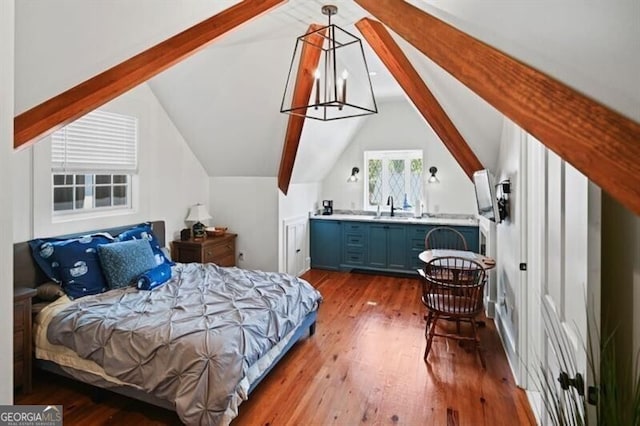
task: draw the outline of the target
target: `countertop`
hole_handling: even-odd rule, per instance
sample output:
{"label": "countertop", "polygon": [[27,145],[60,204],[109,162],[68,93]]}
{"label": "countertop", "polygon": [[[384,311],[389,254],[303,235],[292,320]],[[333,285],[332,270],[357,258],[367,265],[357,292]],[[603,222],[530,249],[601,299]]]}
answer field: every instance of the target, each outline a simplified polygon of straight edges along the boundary
{"label": "countertop", "polygon": [[456,215],[449,215],[445,214],[439,215],[430,215],[417,218],[407,215],[398,215],[391,218],[387,213],[377,218],[373,215],[340,213],[335,213],[331,215],[324,215],[318,214],[310,216],[310,219],[323,220],[357,221],[375,223],[421,224],[430,225],[478,226],[478,221],[474,216]]}

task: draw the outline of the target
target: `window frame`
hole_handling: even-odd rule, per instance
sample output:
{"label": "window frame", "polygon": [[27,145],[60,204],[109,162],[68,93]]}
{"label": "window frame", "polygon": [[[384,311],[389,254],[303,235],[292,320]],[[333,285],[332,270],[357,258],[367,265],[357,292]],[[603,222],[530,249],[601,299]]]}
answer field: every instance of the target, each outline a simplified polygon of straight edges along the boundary
{"label": "window frame", "polygon": [[[132,196],[132,187],[133,175],[122,173],[105,173],[101,172],[93,173],[84,172],[69,173],[51,172],[51,212],[54,217],[64,217],[86,215],[90,215],[93,213],[131,211],[133,207]],[[71,188],[72,192],[71,209],[55,210],[55,190],[58,188]],[[111,194],[110,197],[111,201],[111,205],[107,206],[96,206],[96,196],[97,188],[104,188],[109,186]],[[76,208],[76,189],[85,187],[85,202],[89,199],[92,204],[90,207],[86,207]],[[126,203],[114,206],[114,187],[124,187],[126,191]],[[66,183],[55,185],[55,175],[69,176],[73,176],[73,183],[69,184]],[[97,183],[97,176],[110,176],[110,183]],[[126,177],[126,183],[114,183],[114,176],[122,176]],[[79,175],[85,176],[85,183],[79,184],[75,181]],[[93,178],[87,179],[88,175]],[[87,190],[90,186],[91,190]]]}
{"label": "window frame", "polygon": [[[390,195],[388,172],[388,163],[392,160],[405,160],[405,183],[410,186],[411,172],[411,161],[419,158],[422,162],[422,168],[420,176],[420,186],[419,191],[421,200],[424,200],[424,177],[425,163],[423,150],[419,149],[413,149],[409,150],[370,150],[364,151],[363,207],[365,211],[376,211],[379,204],[370,204],[369,189],[369,160],[382,160],[382,198],[380,206],[386,205],[385,197]],[[398,200],[394,199],[394,204],[400,209],[404,200],[400,199]],[[409,200],[411,204],[415,200]]]}
{"label": "window frame", "polygon": [[[51,147],[49,151],[50,175],[49,173],[50,197],[49,209],[53,222],[126,214],[134,212],[134,193],[138,172],[139,128],[137,116],[99,110],[95,110],[55,132],[51,137]],[[56,209],[55,194],[60,187],[72,188],[70,209]],[[98,188],[110,187],[110,206],[96,206]],[[125,187],[126,202],[121,205],[114,205],[114,188]],[[85,202],[88,197],[92,205],[76,208],[76,198],[78,189],[84,187]],[[72,183],[55,184],[56,175],[72,176]],[[126,176],[126,184],[114,183],[114,176]],[[98,182],[98,176],[110,176],[110,183],[104,184]],[[85,175],[85,184],[79,184],[75,181],[79,175]],[[92,182],[87,182],[88,176]]]}

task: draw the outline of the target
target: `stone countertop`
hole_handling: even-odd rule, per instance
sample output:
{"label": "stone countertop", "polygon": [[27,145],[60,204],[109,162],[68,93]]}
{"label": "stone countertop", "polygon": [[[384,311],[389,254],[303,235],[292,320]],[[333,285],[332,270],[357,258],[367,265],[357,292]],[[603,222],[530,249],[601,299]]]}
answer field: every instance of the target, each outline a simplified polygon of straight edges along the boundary
{"label": "stone countertop", "polygon": [[361,214],[335,213],[331,215],[323,215],[319,214],[311,215],[309,219],[324,220],[357,221],[375,223],[419,224],[432,225],[472,226],[478,226],[478,219],[470,215],[449,215],[445,214],[439,215],[430,215],[419,218],[406,215],[398,215],[391,218],[388,214],[384,214],[377,219],[374,214],[369,215]]}

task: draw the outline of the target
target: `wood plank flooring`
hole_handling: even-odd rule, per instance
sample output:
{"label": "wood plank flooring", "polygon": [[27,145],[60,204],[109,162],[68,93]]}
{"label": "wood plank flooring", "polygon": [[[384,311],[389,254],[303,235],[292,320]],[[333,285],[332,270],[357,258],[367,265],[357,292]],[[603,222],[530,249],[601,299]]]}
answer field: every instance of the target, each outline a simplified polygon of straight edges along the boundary
{"label": "wood plank flooring", "polygon": [[[484,372],[474,351],[467,352],[455,342],[435,338],[429,365],[422,360],[425,345],[423,308],[419,300],[420,291],[418,279],[313,270],[304,275],[323,295],[316,334],[298,343],[240,407],[239,415],[232,425],[408,425],[529,425],[535,422],[523,391],[516,387],[492,321],[479,331],[488,368]],[[33,394],[16,396],[15,404],[63,404],[65,425],[179,425],[179,420],[174,413],[110,393],[98,404],[89,397],[91,387],[36,370]]]}

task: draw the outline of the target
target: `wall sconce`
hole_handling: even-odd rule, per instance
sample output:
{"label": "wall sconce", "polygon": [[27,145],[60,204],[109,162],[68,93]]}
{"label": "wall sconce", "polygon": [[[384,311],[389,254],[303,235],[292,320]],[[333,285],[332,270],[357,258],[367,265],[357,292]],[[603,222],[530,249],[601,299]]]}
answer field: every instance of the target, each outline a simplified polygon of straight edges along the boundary
{"label": "wall sconce", "polygon": [[347,182],[351,182],[350,183],[354,182],[358,182],[359,167],[353,167],[351,173],[352,174],[348,177]]}
{"label": "wall sconce", "polygon": [[500,191],[497,191],[497,203],[499,216],[501,221],[505,220],[509,215],[509,204],[510,184],[510,180],[508,179],[497,184],[496,187]]}
{"label": "wall sconce", "polygon": [[433,166],[432,165],[429,169],[429,171],[431,174],[431,175],[428,179],[428,183],[438,183],[440,182],[436,175],[437,171],[438,171],[437,167]]}

